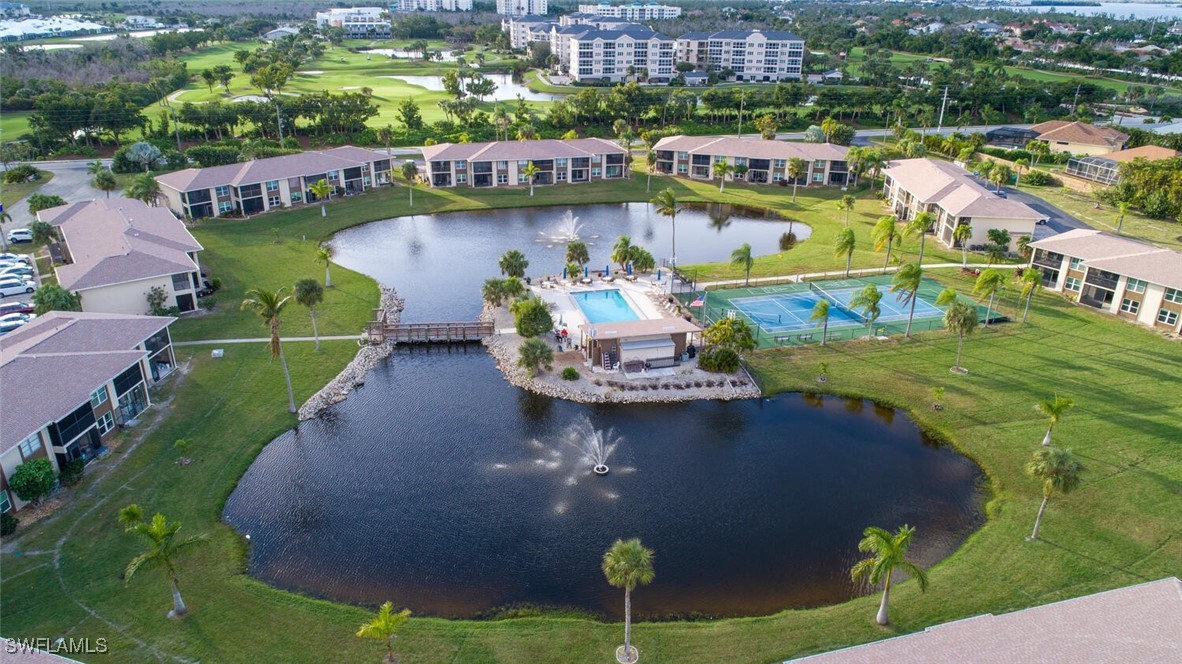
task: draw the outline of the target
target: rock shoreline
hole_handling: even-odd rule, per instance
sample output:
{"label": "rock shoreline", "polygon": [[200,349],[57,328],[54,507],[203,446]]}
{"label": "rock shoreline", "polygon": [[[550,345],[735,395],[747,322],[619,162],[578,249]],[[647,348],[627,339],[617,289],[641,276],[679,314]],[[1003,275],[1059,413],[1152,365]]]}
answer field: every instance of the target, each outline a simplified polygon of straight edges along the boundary
{"label": "rock shoreline", "polygon": [[[393,352],[395,345],[391,340],[378,344],[363,345],[355,357],[336,377],[304,403],[298,411],[298,420],[303,421],[315,418],[331,406],[344,401],[352,390],[364,384],[366,373],[387,358]],[[379,307],[386,312],[387,321],[394,323],[399,322],[405,302],[394,290],[382,286]]]}

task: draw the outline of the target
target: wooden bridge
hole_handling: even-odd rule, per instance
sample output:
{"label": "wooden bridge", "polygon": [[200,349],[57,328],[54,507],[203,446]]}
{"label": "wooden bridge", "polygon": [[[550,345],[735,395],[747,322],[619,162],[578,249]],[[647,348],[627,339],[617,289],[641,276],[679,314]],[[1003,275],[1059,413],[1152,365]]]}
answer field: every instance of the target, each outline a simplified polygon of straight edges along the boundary
{"label": "wooden bridge", "polygon": [[367,334],[371,343],[381,343],[388,340],[398,343],[439,343],[478,342],[495,332],[494,324],[490,321],[453,322],[397,323],[388,322],[384,310],[374,309],[374,320],[367,323]]}

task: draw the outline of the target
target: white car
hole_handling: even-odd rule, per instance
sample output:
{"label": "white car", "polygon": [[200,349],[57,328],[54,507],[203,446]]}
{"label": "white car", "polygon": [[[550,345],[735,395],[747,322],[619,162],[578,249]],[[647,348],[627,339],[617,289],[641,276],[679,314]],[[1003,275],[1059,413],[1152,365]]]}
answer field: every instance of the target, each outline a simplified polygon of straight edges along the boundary
{"label": "white car", "polygon": [[9,279],[0,281],[0,298],[18,295],[25,295],[32,294],[36,289],[35,285],[31,282],[26,281]]}
{"label": "white car", "polygon": [[8,233],[7,239],[9,243],[28,243],[33,241],[33,233],[28,229],[14,229]]}
{"label": "white car", "polygon": [[9,314],[0,315],[0,324],[16,322],[26,323],[35,318],[36,314],[11,313]]}
{"label": "white car", "polygon": [[28,254],[0,253],[0,262],[21,263],[28,265],[32,265],[32,257]]}
{"label": "white car", "polygon": [[0,279],[15,277],[31,280],[35,278],[35,270],[27,265],[20,264],[9,267],[4,267],[0,268]]}

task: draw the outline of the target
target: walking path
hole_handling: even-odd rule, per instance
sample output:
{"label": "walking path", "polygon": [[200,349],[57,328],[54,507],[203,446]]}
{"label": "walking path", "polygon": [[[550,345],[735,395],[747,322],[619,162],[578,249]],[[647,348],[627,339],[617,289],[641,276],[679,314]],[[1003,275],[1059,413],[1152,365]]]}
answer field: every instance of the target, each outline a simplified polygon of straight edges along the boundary
{"label": "walking path", "polygon": [[[750,279],[750,284],[771,283],[800,283],[807,280],[814,280],[830,277],[845,278],[847,274],[845,270],[766,277],[759,277]],[[996,268],[1003,269],[1015,269],[1025,267],[1025,264],[997,264],[969,263],[966,267],[959,263],[942,263],[940,264],[923,264],[924,269],[958,268],[965,267],[972,269]],[[896,271],[902,266],[888,266],[885,271],[882,267],[850,270],[848,276],[852,277],[883,274]],[[696,289],[709,288],[716,288],[722,286],[742,286],[748,281],[739,279],[695,283]]]}
{"label": "walking path", "polygon": [[[269,343],[271,338],[236,338],[232,339],[221,339],[199,340],[173,342],[173,347],[200,345],[229,344],[260,343]],[[364,334],[359,334],[353,335],[323,336],[319,337],[320,341],[359,340],[364,338]],[[315,341],[316,337],[286,337],[281,340],[285,342],[299,341],[303,342],[308,341]]]}

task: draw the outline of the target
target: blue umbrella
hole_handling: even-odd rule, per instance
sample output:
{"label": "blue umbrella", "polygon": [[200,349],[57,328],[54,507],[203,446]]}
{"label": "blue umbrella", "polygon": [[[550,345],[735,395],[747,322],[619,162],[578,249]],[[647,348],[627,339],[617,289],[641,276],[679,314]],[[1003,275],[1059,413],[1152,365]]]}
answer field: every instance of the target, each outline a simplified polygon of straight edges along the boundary
{"label": "blue umbrella", "polygon": [[589,270],[587,266],[585,266],[584,269],[584,278],[587,278],[589,274]]}
{"label": "blue umbrella", "polygon": [[563,269],[563,278],[565,281],[568,277],[568,274],[567,269],[565,266]]}
{"label": "blue umbrella", "polygon": [[662,270],[658,269],[657,276],[657,278],[656,276],[658,283],[661,279],[661,271]]}
{"label": "blue umbrella", "polygon": [[610,263],[609,265],[605,265],[605,270],[604,272],[605,276],[610,276]]}
{"label": "blue umbrella", "polygon": [[627,265],[627,273],[630,277],[633,273],[633,265],[630,261]]}

